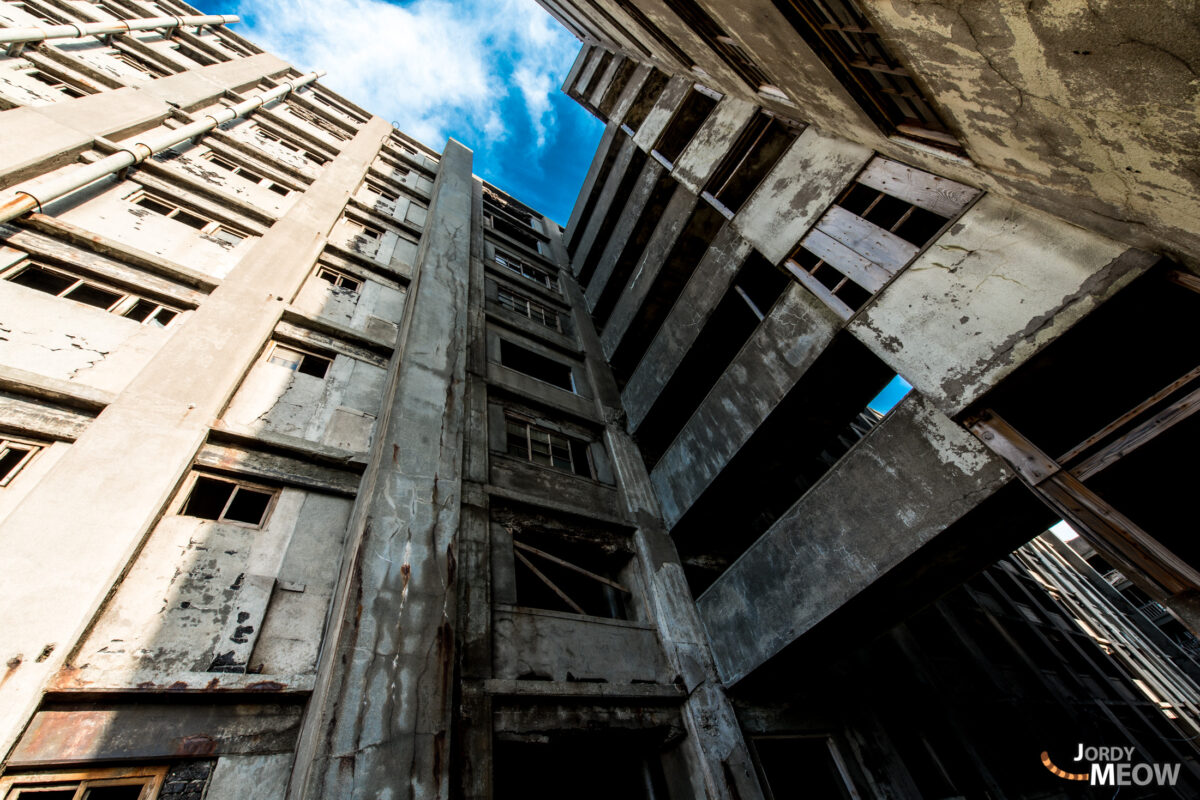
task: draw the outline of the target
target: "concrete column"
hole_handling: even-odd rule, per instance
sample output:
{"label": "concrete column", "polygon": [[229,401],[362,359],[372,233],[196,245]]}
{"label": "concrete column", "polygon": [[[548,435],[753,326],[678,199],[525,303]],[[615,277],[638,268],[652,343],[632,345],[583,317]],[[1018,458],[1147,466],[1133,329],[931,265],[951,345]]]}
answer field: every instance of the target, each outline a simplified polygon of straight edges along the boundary
{"label": "concrete column", "polygon": [[199,447],[314,265],[327,236],[391,129],[384,120],[372,119],[286,214],[250,249],[234,269],[4,521],[0,538],[0,658],[8,664],[0,684],[0,754],[7,752],[39,700],[42,686],[67,660],[188,471]]}
{"label": "concrete column", "polygon": [[379,434],[350,531],[343,578],[297,757],[288,797],[358,800],[447,797],[450,783],[450,745],[457,596],[458,533],[461,514],[469,274],[472,245],[472,151],[451,140],[443,153],[409,294],[409,304],[379,426]]}

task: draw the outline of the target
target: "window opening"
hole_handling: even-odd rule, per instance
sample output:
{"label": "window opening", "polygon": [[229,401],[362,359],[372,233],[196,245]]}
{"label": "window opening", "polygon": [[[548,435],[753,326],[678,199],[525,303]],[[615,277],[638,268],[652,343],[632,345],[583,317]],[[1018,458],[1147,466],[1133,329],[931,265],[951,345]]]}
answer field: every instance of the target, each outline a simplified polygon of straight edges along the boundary
{"label": "window opening", "polygon": [[520,524],[510,525],[516,571],[516,601],[519,606],[625,620],[631,590],[618,580],[622,567],[630,560],[628,551],[607,538],[599,539],[583,536],[567,538],[558,532]]}
{"label": "window opening", "polygon": [[85,93],[71,85],[58,78],[48,74],[40,70],[32,70],[27,73],[30,77],[54,89],[71,98],[77,98],[85,96]]}
{"label": "window opening", "polygon": [[16,476],[33,458],[42,446],[34,443],[15,439],[0,438],[0,487],[7,486]]}
{"label": "window opening", "polygon": [[876,156],[799,243],[783,266],[843,318],[847,320],[925,247],[979,194],[978,190]]}
{"label": "window opening", "polygon": [[685,67],[690,67],[695,63],[678,45],[673,38],[669,36],[640,9],[636,6],[632,0],[617,0],[618,6],[624,11],[654,39],[658,45],[667,51],[677,62]]}
{"label": "window opening", "polygon": [[885,132],[902,134],[937,145],[957,150],[961,147],[904,66],[894,57],[855,0],[775,0],[776,5],[862,108]]}
{"label": "window opening", "polygon": [[166,76],[171,73],[154,65],[142,58],[126,51],[115,49],[108,51],[108,54],[130,67],[147,75],[153,78],[157,78]]}
{"label": "window opening", "polygon": [[144,191],[139,191],[130,197],[129,202],[192,228],[208,236],[235,245],[250,235],[229,226],[201,216],[163,198]]}
{"label": "window opening", "polygon": [[574,438],[539,427],[518,416],[510,414],[506,416],[506,446],[509,454],[528,461],[586,477],[593,477],[587,450],[587,444]]}
{"label": "window opening", "polygon": [[153,800],[158,794],[167,772],[167,767],[151,767],[73,770],[35,774],[10,775],[0,779],[0,796],[6,800]]}
{"label": "window opening", "polygon": [[16,284],[52,295],[76,301],[147,324],[164,328],[180,313],[178,309],[94,283],[86,279],[32,262],[24,262],[6,275],[5,279]]}
{"label": "window opening", "polygon": [[324,379],[332,363],[332,359],[278,343],[274,343],[267,358],[268,362],[302,374],[310,375],[319,379]]}
{"label": "window opening", "polygon": [[201,475],[197,475],[191,492],[180,514],[224,523],[233,523],[259,529],[264,525],[274,500],[279,494],[278,490],[252,484]]}
{"label": "window opening", "polygon": [[560,330],[559,317],[558,313],[543,305],[524,296],[500,286],[498,290],[498,301],[500,305],[554,330]]}
{"label": "window opening", "polygon": [[299,119],[311,125],[341,141],[348,141],[351,137],[339,127],[325,119],[305,109],[289,104],[287,107],[289,113]]}
{"label": "window opening", "polygon": [[254,134],[260,138],[274,143],[305,158],[317,166],[321,166],[327,163],[328,159],[318,154],[305,149],[278,135],[259,126],[254,126],[253,130]]}
{"label": "window opening", "polygon": [[557,281],[548,271],[534,267],[522,260],[497,250],[494,256],[494,260],[497,264],[558,293]]}
{"label": "window opening", "polygon": [[541,252],[541,240],[529,230],[509,218],[503,212],[492,207],[485,201],[484,220],[486,225],[523,245],[534,252]]}
{"label": "window opening", "polygon": [[576,391],[572,368],[567,365],[529,350],[502,338],[501,343],[501,365],[570,392]]}
{"label": "window opening", "polygon": [[714,199],[729,212],[736,213],[759,185],[799,134],[800,129],[760,109],[747,125],[706,186],[705,194]]}
{"label": "window opening", "polygon": [[717,104],[720,96],[706,89],[697,86],[692,88],[673,116],[661,135],[654,149],[657,153],[669,163],[674,164]]}
{"label": "window opening", "polygon": [[346,289],[347,291],[357,293],[361,285],[361,281],[342,272],[325,267],[320,267],[317,273],[317,277],[331,284],[336,287]]}
{"label": "window opening", "polygon": [[253,183],[261,185],[278,194],[286,196],[292,192],[285,186],[278,184],[255,172],[239,165],[210,151],[202,155],[202,158],[221,168],[246,179]]}
{"label": "window opening", "polygon": [[826,736],[767,736],[752,739],[757,763],[772,800],[806,796],[820,797],[829,800],[850,800],[858,794],[851,794],[849,775],[832,739]]}
{"label": "window opening", "polygon": [[653,69],[640,88],[636,97],[625,116],[623,123],[631,133],[636,133],[644,122],[646,117],[655,105],[669,81],[669,76],[657,69]]}

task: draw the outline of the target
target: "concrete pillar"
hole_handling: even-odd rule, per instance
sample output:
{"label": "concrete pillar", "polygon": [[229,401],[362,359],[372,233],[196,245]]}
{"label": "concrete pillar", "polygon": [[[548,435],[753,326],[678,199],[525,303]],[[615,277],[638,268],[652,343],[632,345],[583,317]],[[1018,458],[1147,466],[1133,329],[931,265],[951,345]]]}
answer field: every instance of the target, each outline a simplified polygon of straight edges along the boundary
{"label": "concrete pillar", "polygon": [[472,151],[451,140],[443,153],[409,295],[409,304],[372,455],[350,531],[342,581],[296,761],[289,797],[365,800],[448,797],[457,591],[458,534],[461,511],[467,339],[469,261],[472,250]]}
{"label": "concrete pillar", "polygon": [[184,477],[206,436],[315,263],[329,232],[391,129],[384,120],[375,119],[366,125],[287,213],[246,254],[231,273],[71,447],[68,452],[9,515],[0,534],[0,631],[5,632],[0,657],[8,665],[0,686],[0,754],[7,752],[39,700],[42,686],[65,663]]}

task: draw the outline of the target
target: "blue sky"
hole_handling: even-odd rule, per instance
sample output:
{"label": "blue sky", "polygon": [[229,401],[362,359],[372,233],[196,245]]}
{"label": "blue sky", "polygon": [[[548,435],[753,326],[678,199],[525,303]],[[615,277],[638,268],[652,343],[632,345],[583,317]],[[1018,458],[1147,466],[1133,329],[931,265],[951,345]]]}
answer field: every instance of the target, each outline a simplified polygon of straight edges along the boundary
{"label": "blue sky", "polygon": [[579,42],[532,0],[195,0],[192,4],[205,13],[238,14],[244,20],[230,28],[301,69],[326,69],[323,84],[439,151],[451,136],[475,150],[474,172],[564,225],[603,130],[602,124],[558,90],[579,48]]}

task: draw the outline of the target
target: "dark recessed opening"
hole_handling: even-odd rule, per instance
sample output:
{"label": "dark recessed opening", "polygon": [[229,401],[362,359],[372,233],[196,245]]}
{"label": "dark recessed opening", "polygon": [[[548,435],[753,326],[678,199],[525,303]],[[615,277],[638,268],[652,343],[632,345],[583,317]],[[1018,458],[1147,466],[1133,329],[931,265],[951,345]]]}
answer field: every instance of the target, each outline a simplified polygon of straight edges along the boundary
{"label": "dark recessed opening", "polygon": [[647,153],[630,143],[633,150],[629,164],[610,200],[608,208],[599,227],[577,276],[580,286],[583,290],[588,287],[618,221],[648,161]]}
{"label": "dark recessed opening", "polygon": [[232,482],[201,476],[197,480],[181,514],[188,516],[217,521],[237,486]]}
{"label": "dark recessed opening", "polygon": [[654,149],[665,159],[673,164],[683,151],[717,104],[718,100],[706,93],[691,89],[661,135]]}
{"label": "dark recessed opening", "polygon": [[123,295],[94,286],[82,282],[79,286],[64,295],[71,300],[102,309],[107,309],[120,300]]}
{"label": "dark recessed opening", "polygon": [[565,245],[569,256],[573,258],[579,243],[582,232],[586,229],[596,205],[605,189],[614,163],[623,143],[629,140],[623,135],[617,132],[612,138],[606,151],[586,203],[569,235],[565,239]]}
{"label": "dark recessed opening", "polygon": [[36,265],[30,265],[15,276],[9,279],[13,283],[57,296],[76,282],[75,278],[67,276],[48,270]]}
{"label": "dark recessed opening", "polygon": [[798,132],[796,128],[786,125],[768,114],[760,111],[745,128],[706,186],[706,190],[730,211],[736,213],[759,185],[797,136]]}
{"label": "dark recessed opening", "polygon": [[225,519],[256,525],[261,524],[274,493],[257,491],[239,486],[224,515]]}
{"label": "dark recessed opening", "polygon": [[571,367],[515,344],[503,338],[500,343],[501,362],[503,366],[571,392],[575,391]]}
{"label": "dark recessed opening", "polygon": [[666,74],[657,69],[653,69],[640,88],[635,99],[623,120],[623,124],[636,133],[650,111],[656,104],[669,80]]}

